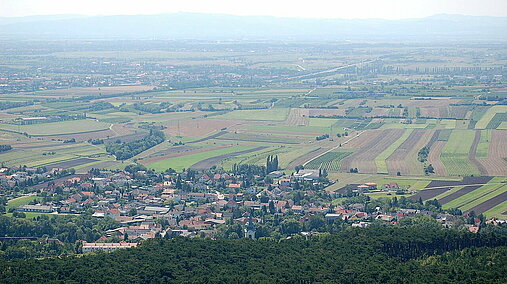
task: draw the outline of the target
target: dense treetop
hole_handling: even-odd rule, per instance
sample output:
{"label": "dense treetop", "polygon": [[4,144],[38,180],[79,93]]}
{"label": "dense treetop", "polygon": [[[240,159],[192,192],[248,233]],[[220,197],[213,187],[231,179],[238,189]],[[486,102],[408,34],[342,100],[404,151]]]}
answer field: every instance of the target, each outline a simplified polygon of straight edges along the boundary
{"label": "dense treetop", "polygon": [[413,228],[387,228],[377,227],[365,229],[350,229],[334,235],[323,235],[311,237],[307,240],[298,236],[288,240],[277,241],[273,239],[249,240],[220,240],[175,238],[171,240],[155,239],[144,242],[138,248],[107,253],[92,254],[81,257],[64,257],[39,260],[31,259],[0,263],[0,282],[21,283],[165,283],[353,283],[505,283],[507,276],[507,237],[495,234],[474,234],[449,230],[433,230]]}

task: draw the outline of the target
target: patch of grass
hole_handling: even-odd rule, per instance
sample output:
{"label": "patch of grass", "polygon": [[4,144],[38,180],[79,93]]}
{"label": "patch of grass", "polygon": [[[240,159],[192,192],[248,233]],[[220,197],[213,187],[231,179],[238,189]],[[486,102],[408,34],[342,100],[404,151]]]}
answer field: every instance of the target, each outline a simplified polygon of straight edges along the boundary
{"label": "patch of grass", "polygon": [[16,209],[23,205],[26,205],[35,200],[37,200],[38,197],[34,195],[26,195],[28,196],[24,196],[9,200],[7,204],[7,209],[14,208],[12,209]]}

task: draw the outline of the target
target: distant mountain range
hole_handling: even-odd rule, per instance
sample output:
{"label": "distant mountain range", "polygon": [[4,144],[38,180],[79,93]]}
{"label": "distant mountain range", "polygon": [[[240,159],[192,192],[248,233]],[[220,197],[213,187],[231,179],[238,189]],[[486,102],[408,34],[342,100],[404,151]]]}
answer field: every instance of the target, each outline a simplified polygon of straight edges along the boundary
{"label": "distant mountain range", "polygon": [[184,13],[172,13],[174,14],[99,16],[65,15],[19,17],[0,17],[0,38],[95,39],[148,39],[231,40],[278,40],[331,41],[452,41],[507,41],[507,17],[486,17],[442,14],[424,18],[396,20],[372,19],[324,19],[302,18],[283,18],[267,16],[240,16],[216,14]]}

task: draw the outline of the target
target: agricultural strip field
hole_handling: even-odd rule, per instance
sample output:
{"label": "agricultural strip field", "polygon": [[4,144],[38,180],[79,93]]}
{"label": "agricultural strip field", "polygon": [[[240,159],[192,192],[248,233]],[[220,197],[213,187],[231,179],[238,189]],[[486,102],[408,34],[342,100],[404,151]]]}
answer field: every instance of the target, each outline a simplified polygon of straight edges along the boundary
{"label": "agricultural strip field", "polygon": [[[390,130],[385,130],[380,134],[370,141],[363,147],[354,153],[343,159],[342,162],[341,171],[348,171],[352,168],[358,168],[360,173],[376,173],[377,169],[375,159],[379,153],[381,153],[385,150],[402,136],[405,130],[397,129],[392,129]],[[366,139],[362,136],[356,139]]]}
{"label": "agricultural strip field", "polygon": [[491,141],[491,130],[487,129],[489,130],[481,130],[480,133],[480,138],[479,142],[477,146],[475,157],[478,158],[487,158],[488,156],[489,149],[489,145]]}
{"label": "agricultural strip field", "polygon": [[420,198],[423,200],[427,200],[436,198],[437,196],[441,195],[455,187],[460,186],[464,186],[483,185],[488,183],[492,178],[490,177],[469,177],[465,176],[462,181],[438,180],[434,180],[429,183],[425,188],[421,190],[416,194],[411,197],[412,199],[417,200]]}
{"label": "agricultural strip field", "polygon": [[308,126],[309,122],[309,109],[299,108],[291,108],[288,116],[286,122],[285,120],[286,125],[291,126]]}
{"label": "agricultural strip field", "polygon": [[505,201],[495,206],[483,213],[487,218],[492,218],[507,219],[507,201]]}
{"label": "agricultural strip field", "polygon": [[[402,145],[413,132],[413,129],[409,129],[404,131],[402,135],[395,142],[391,144],[382,152],[375,158],[375,162],[377,169],[377,173],[381,173],[386,174],[388,173],[387,159]],[[418,141],[416,140],[415,140],[414,144]]]}
{"label": "agricultural strip field", "polygon": [[485,168],[488,176],[507,176],[507,162],[505,159],[507,156],[507,130],[491,130],[491,142],[489,143],[488,154],[488,158],[476,158]]}
{"label": "agricultural strip field", "polygon": [[[280,155],[287,152],[290,148],[286,146],[279,146],[277,147],[273,146],[271,147],[264,147],[264,149],[256,151],[255,153],[249,153],[237,155],[221,160],[219,163],[220,166],[227,170],[232,170],[234,164],[240,165],[242,164],[246,164],[265,165],[267,156],[272,155]],[[280,162],[279,166],[283,169],[283,164],[282,166]],[[281,161],[280,157],[278,161]]]}
{"label": "agricultural strip field", "polygon": [[339,171],[341,166],[340,164],[341,160],[351,154],[353,152],[347,151],[331,151],[312,160],[304,167],[311,169],[324,169],[328,171]]}
{"label": "agricultural strip field", "polygon": [[230,157],[232,157],[250,153],[263,150],[264,149],[269,147],[266,146],[262,146],[251,149],[249,149],[232,153],[220,155],[203,160],[194,164],[189,168],[199,170],[205,169],[208,169],[216,165],[221,161]]}
{"label": "agricultural strip field", "polygon": [[234,146],[193,154],[172,158],[157,161],[146,165],[148,167],[154,169],[158,171],[164,171],[169,168],[179,171],[185,168],[188,168],[193,165],[201,161],[214,157],[222,155],[229,154],[242,151],[252,149],[257,147],[254,146]]}
{"label": "agricultural strip field", "polygon": [[469,209],[469,211],[473,211],[477,214],[480,214],[487,211],[496,206],[506,201],[507,201],[507,191],[504,190],[504,192],[474,207]]}
{"label": "agricultural strip field", "polygon": [[230,120],[246,120],[269,121],[284,121],[288,118],[289,108],[277,108],[275,109],[253,110],[238,110],[232,111],[222,115],[216,117],[216,118]]}
{"label": "agricultural strip field", "polygon": [[394,175],[400,172],[401,175],[419,175],[423,174],[423,166],[417,159],[417,157],[419,150],[428,144],[434,135],[434,130],[420,129],[415,129],[410,135],[394,152],[386,161],[389,173],[389,174]]}
{"label": "agricultural strip field", "polygon": [[[475,125],[476,130],[477,129],[486,129],[495,116],[499,113],[507,113],[507,106],[501,105],[497,105],[489,108],[486,112],[481,118]],[[493,120],[493,124],[497,124]]]}
{"label": "agricultural strip field", "polygon": [[475,132],[471,130],[453,130],[440,155],[440,158],[445,167],[447,175],[454,176],[478,175],[480,174],[476,167],[471,163],[469,156],[475,137]]}
{"label": "agricultural strip field", "polygon": [[469,159],[472,163],[479,171],[481,175],[487,175],[487,171],[485,167],[476,159],[475,154],[477,152],[478,146],[480,142],[481,133],[480,129],[475,131],[475,136],[470,150],[468,154]]}
{"label": "agricultural strip field", "polygon": [[27,133],[32,136],[48,136],[53,135],[68,134],[83,133],[100,131],[109,129],[111,124],[88,119],[84,119],[82,120],[75,120],[38,124],[26,125],[0,124],[0,130],[4,130],[14,132],[23,133]]}
{"label": "agricultural strip field", "polygon": [[46,168],[62,168],[64,169],[73,168],[80,165],[88,164],[94,162],[99,161],[99,160],[87,158],[80,158],[78,159],[72,160],[59,162],[57,163],[45,165]]}
{"label": "agricultural strip field", "polygon": [[244,133],[237,132],[239,133],[232,133],[230,132],[215,139],[220,140],[233,140],[237,141],[258,142],[270,143],[293,144],[299,144],[300,142],[298,137],[292,137],[288,140],[287,136],[268,134],[268,135],[249,133],[242,132]]}

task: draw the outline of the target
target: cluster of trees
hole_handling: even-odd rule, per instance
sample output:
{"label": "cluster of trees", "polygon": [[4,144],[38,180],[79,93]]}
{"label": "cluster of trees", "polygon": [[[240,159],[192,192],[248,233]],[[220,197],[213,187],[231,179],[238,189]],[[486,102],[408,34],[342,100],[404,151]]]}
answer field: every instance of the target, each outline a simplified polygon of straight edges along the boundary
{"label": "cluster of trees", "polygon": [[97,145],[104,144],[104,140],[102,139],[89,139],[88,142],[89,143],[93,145]]}
{"label": "cluster of trees", "polygon": [[266,160],[266,172],[269,173],[274,172],[272,171],[277,171],[279,168],[278,156],[276,154],[275,156],[269,155]]}
{"label": "cluster of trees", "polygon": [[[124,282],[135,283],[248,283],[252,282],[277,283],[459,283],[467,282],[482,283],[505,283],[507,279],[507,237],[495,234],[475,234],[446,230],[437,230],[417,228],[388,228],[376,227],[364,229],[351,228],[334,235],[320,235],[306,239],[299,237],[281,241],[265,238],[259,240],[239,239],[233,240],[223,239],[219,240],[174,238],[170,240],[154,239],[143,242],[138,248],[74,257],[0,261],[0,282],[19,283],[49,282],[110,283]],[[289,221],[284,226],[286,230],[292,230],[293,224]],[[238,230],[231,230],[230,235],[243,234]]]}
{"label": "cluster of trees", "polygon": [[324,134],[316,137],[316,141],[319,141],[329,138],[329,134]]}
{"label": "cluster of trees", "polygon": [[432,164],[430,164],[425,166],[424,165],[424,170],[425,174],[428,174],[426,175],[433,173],[434,173],[434,166],[433,168]]}
{"label": "cluster of trees", "polygon": [[142,139],[128,142],[110,143],[106,144],[106,151],[111,154],[115,156],[117,160],[125,160],[130,158],[152,147],[161,143],[165,140],[165,136],[163,132],[159,130],[152,129],[147,136],[143,137]]}
{"label": "cluster of trees", "polygon": [[12,149],[12,146],[10,145],[0,145],[0,152],[2,152],[7,151]]}
{"label": "cluster of trees", "polygon": [[163,102],[159,104],[153,103],[145,104],[147,103],[135,103],[133,106],[134,109],[140,111],[150,113],[160,113],[166,111],[175,111],[171,109],[172,104],[168,102]]}
{"label": "cluster of trees", "polygon": [[424,146],[418,153],[418,161],[422,163],[426,162],[428,157],[429,153],[430,150],[428,146]]}

